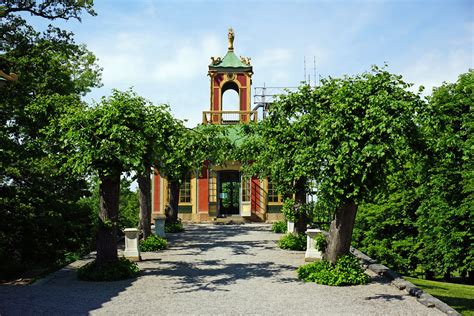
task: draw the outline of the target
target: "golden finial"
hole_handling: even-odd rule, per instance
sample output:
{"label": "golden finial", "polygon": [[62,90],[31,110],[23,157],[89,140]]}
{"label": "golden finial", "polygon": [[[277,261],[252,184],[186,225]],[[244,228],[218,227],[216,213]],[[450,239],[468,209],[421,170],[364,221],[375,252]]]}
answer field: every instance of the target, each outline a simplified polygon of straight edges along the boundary
{"label": "golden finial", "polygon": [[227,44],[229,44],[228,49],[229,51],[233,51],[234,49],[233,45],[234,39],[234,32],[232,28],[229,28],[228,31],[228,39],[229,43]]}

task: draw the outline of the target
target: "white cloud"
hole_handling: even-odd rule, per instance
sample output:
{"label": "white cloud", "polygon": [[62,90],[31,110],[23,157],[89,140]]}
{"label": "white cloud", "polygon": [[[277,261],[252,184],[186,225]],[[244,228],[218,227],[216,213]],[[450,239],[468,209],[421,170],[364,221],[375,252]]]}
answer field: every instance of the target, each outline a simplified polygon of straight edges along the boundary
{"label": "white cloud", "polygon": [[257,55],[254,60],[255,66],[259,68],[277,67],[285,64],[289,62],[291,58],[292,54],[291,54],[290,50],[283,48],[275,48],[269,49],[264,50],[261,54]]}
{"label": "white cloud", "polygon": [[415,62],[410,64],[401,70],[401,74],[403,74],[406,81],[411,82],[415,84],[414,90],[418,90],[418,86],[423,85],[427,94],[431,93],[432,88],[439,86],[445,81],[448,82],[455,82],[460,74],[467,72],[469,68],[473,68],[474,66],[472,51],[462,49],[458,49],[443,53],[436,51],[427,52],[417,57]]}
{"label": "white cloud", "polygon": [[197,40],[191,41],[174,49],[175,53],[171,50],[169,58],[163,58],[164,62],[160,62],[154,67],[152,75],[153,79],[159,82],[168,81],[166,82],[177,80],[188,80],[203,74],[203,65],[209,64],[211,56],[223,51],[219,42],[216,37],[207,35]]}

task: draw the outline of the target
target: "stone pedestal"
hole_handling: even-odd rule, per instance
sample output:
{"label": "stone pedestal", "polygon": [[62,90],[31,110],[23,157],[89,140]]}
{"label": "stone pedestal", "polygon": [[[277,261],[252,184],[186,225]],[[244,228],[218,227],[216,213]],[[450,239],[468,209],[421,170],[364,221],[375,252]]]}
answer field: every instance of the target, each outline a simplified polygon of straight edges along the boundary
{"label": "stone pedestal", "polygon": [[295,223],[291,221],[287,221],[287,233],[294,233],[295,231]]}
{"label": "stone pedestal", "polygon": [[155,225],[155,235],[161,237],[165,238],[166,237],[165,228],[165,224],[166,216],[164,215],[159,214],[154,217]]}
{"label": "stone pedestal", "polygon": [[140,261],[141,259],[139,247],[139,234],[140,230],[136,228],[126,228],[125,230],[124,228],[125,238],[125,244],[124,257],[130,260],[135,261]]}
{"label": "stone pedestal", "polygon": [[319,234],[322,234],[322,231],[319,229],[309,229],[306,231],[307,239],[307,249],[305,255],[305,261],[308,262],[318,261],[322,259],[322,253],[318,250],[315,248],[316,244],[315,239]]}

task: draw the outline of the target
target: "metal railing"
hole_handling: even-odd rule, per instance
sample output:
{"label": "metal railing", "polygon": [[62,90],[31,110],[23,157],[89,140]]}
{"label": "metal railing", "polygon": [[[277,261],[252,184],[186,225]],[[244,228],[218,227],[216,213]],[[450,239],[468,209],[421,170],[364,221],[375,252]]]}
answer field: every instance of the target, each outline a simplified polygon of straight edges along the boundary
{"label": "metal railing", "polygon": [[258,116],[258,111],[204,111],[203,114],[203,121],[202,119],[203,124],[219,124],[228,125],[245,123],[249,123],[250,121],[257,122]]}

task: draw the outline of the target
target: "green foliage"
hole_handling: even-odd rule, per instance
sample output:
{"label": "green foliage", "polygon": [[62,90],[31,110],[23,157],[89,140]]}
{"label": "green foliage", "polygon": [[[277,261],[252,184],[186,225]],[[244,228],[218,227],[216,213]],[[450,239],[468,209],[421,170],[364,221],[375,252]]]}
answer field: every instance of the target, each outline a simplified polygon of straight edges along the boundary
{"label": "green foliage", "polygon": [[281,96],[270,108],[268,117],[257,127],[250,131],[249,141],[255,141],[258,145],[248,144],[247,151],[253,155],[245,169],[248,173],[270,176],[277,186],[277,191],[284,193],[295,193],[293,187],[298,179],[305,177],[316,180],[319,199],[336,208],[344,201],[350,200],[361,201],[384,189],[386,176],[391,174],[395,169],[405,167],[401,162],[410,158],[410,148],[417,147],[418,133],[412,114],[422,105],[420,97],[407,90],[410,86],[399,77],[375,66],[370,73],[338,79],[332,78],[322,80],[320,87],[301,86],[299,90]]}
{"label": "green foliage", "polygon": [[[169,140],[166,144],[167,150],[162,153],[160,162],[155,164],[155,166],[161,174],[168,179],[171,187],[175,187],[179,185],[185,177],[195,170],[201,170],[204,164],[216,164],[223,163],[232,151],[232,146],[225,127],[218,125],[200,125],[193,129],[186,128],[181,121],[176,120],[171,134]],[[168,209],[173,212],[167,214],[172,222],[177,219],[177,215],[179,196],[179,190],[170,199],[170,204]]]}
{"label": "green foliage", "polygon": [[107,264],[102,266],[97,265],[96,261],[91,262],[78,269],[77,275],[80,280],[89,281],[114,281],[132,278],[136,277],[139,273],[139,269],[136,263],[132,262],[125,258],[119,258],[118,260]]}
{"label": "green foliage", "polygon": [[325,252],[328,244],[327,239],[327,237],[323,234],[318,234],[315,238],[315,248],[319,251],[323,253]]}
{"label": "green foliage", "polygon": [[[48,144],[39,131],[71,108],[80,106],[79,96],[88,92],[91,88],[100,86],[100,70],[95,63],[95,56],[83,46],[74,43],[72,34],[51,26],[43,33],[38,33],[21,18],[13,14],[18,9],[22,10],[23,3],[13,1],[6,4],[0,32],[3,36],[0,40],[0,49],[3,53],[0,59],[0,69],[19,74],[19,80],[2,88],[0,94],[2,113],[1,132],[2,154],[1,183],[2,197],[0,201],[0,214],[9,225],[0,228],[0,255],[15,265],[25,261],[31,264],[50,264],[67,260],[68,253],[81,253],[89,248],[92,225],[88,222],[92,209],[87,206],[79,204],[79,199],[88,193],[86,184],[81,175],[76,176],[60,171],[58,165],[47,156],[58,149]],[[61,1],[40,6],[34,3],[28,6],[33,13],[38,10],[38,15],[52,19],[60,11],[59,18],[78,18],[82,9],[93,10],[91,5],[81,7]],[[12,257],[10,249],[15,249]]]}
{"label": "green foliage", "polygon": [[472,156],[473,132],[474,71],[461,75],[455,84],[445,84],[435,90],[425,106],[418,111],[416,121],[423,134],[424,144],[416,154],[416,159],[410,162],[408,170],[396,172],[387,180],[387,194],[377,196],[369,203],[362,204],[359,208],[354,233],[354,246],[375,259],[399,272],[412,275],[417,271],[424,271],[429,277],[438,276],[444,277],[456,272],[465,277],[468,271],[473,271],[474,261],[472,215],[474,195]]}
{"label": "green foliage", "polygon": [[65,169],[74,173],[103,174],[107,175],[134,170],[142,168],[144,156],[147,150],[147,141],[145,135],[140,132],[147,115],[146,106],[149,105],[148,101],[139,96],[131,90],[124,92],[113,90],[110,98],[103,97],[100,103],[93,107],[78,107],[72,112],[60,117],[54,126],[50,126],[46,133],[50,135],[58,134],[60,140],[59,144],[64,155],[59,156]]}
{"label": "green foliage", "polygon": [[[0,25],[0,69],[8,73],[13,71],[19,75],[18,81],[6,83],[0,90],[0,106],[1,110],[0,125],[1,160],[0,165],[0,215],[2,219],[0,226],[0,256],[3,260],[2,265],[22,267],[41,266],[51,266],[58,262],[65,262],[69,253],[82,253],[90,248],[92,224],[88,221],[93,210],[79,202],[81,198],[89,194],[84,175],[75,175],[61,171],[59,165],[49,157],[57,153],[58,148],[46,140],[41,130],[73,108],[82,106],[80,96],[85,94],[92,88],[100,86],[101,69],[95,64],[95,56],[83,46],[75,43],[72,34],[51,26],[43,33],[37,32],[14,12],[7,13],[9,7],[25,6],[25,2],[10,1],[5,5],[7,9]],[[61,11],[62,16],[79,17],[80,10],[75,12],[69,3]],[[50,13],[60,7],[59,2],[51,2],[45,6]],[[27,5],[37,8],[38,4],[32,3]]]}
{"label": "green foliage", "polygon": [[186,128],[181,121],[176,120],[168,143],[166,144],[168,149],[163,154],[162,160],[157,166],[160,172],[169,179],[180,181],[192,170],[200,169],[205,161],[216,164],[224,162],[228,157],[228,151],[232,150],[232,145],[228,139],[225,127],[218,125],[200,125],[193,129]]}
{"label": "green foliage", "polygon": [[150,235],[149,237],[145,239],[140,241],[140,250],[144,252],[146,252],[157,251],[166,249],[168,247],[168,243],[166,239],[155,235]]}
{"label": "green foliage", "polygon": [[414,188],[407,185],[399,185],[404,182],[394,181],[398,191],[391,193],[388,197],[380,196],[372,203],[368,203],[360,205],[357,215],[353,236],[353,245],[360,250],[376,260],[400,273],[412,273],[416,270],[420,258],[418,258],[420,245],[418,236],[419,234],[416,223],[417,218],[415,213],[419,203]]}
{"label": "green foliage", "polygon": [[[122,177],[120,185],[119,215],[117,225],[119,232],[126,228],[131,228],[138,227],[139,215],[139,204],[137,192],[131,191],[131,185],[132,181]],[[99,186],[98,179],[95,177],[90,185],[90,191],[93,193],[88,197],[82,198],[80,202],[82,204],[93,210],[93,211],[90,215],[90,220],[96,228],[91,230],[93,231],[97,229],[99,216]]]}
{"label": "green foliage", "polygon": [[271,230],[276,233],[286,233],[287,231],[287,222],[285,221],[277,221],[272,224]]}
{"label": "green foliage", "polygon": [[289,221],[296,222],[298,218],[301,218],[301,215],[312,219],[314,216],[314,211],[315,203],[305,203],[300,205],[296,203],[294,199],[285,199],[283,203],[282,209],[282,213],[284,214],[285,219]]}
{"label": "green foliage", "polygon": [[335,265],[333,265],[327,261],[323,260],[314,262],[306,265],[300,266],[297,270],[298,278],[308,282],[315,282],[319,284],[335,286],[341,286],[367,284],[369,278],[360,265],[359,261],[354,255],[345,255],[338,259]]}
{"label": "green foliage", "polygon": [[295,214],[295,210],[294,207],[295,203],[294,199],[285,199],[283,203],[282,209],[282,213],[283,213],[286,220],[294,222],[296,218]]}
{"label": "green foliage", "polygon": [[129,186],[124,186],[124,189],[121,183],[119,209],[118,228],[122,230],[125,228],[132,228],[138,226],[139,216],[139,205],[138,196],[137,192],[131,191]]}
{"label": "green foliage", "polygon": [[165,233],[177,233],[184,232],[184,226],[180,218],[178,221],[173,223],[165,223]]}
{"label": "green foliage", "polygon": [[56,0],[54,1],[45,1],[41,2],[31,1],[3,1],[1,7],[0,14],[0,18],[11,18],[14,13],[27,12],[32,15],[52,20],[57,19],[62,19],[67,20],[71,18],[81,21],[81,16],[82,11],[85,11],[92,15],[96,15],[93,9],[93,0],[70,1],[66,0]]}
{"label": "green foliage", "polygon": [[[301,181],[307,179],[315,181],[318,198],[318,210],[323,210],[331,214],[344,205],[358,205],[375,197],[378,193],[386,191],[388,179],[393,173],[409,171],[422,144],[419,126],[416,122],[414,113],[419,113],[424,105],[419,95],[409,91],[411,85],[404,82],[400,76],[390,73],[384,69],[374,66],[370,72],[350,77],[322,79],[320,86],[314,87],[303,85],[296,91],[282,95],[269,109],[269,116],[259,124],[246,130],[249,136],[241,151],[244,164],[244,172],[252,175],[257,174],[262,177],[270,176],[275,185],[277,191],[287,196],[301,191]],[[352,224],[344,225],[345,229],[330,238],[337,238],[343,234],[350,235],[352,231]],[[305,193],[310,191],[309,182],[303,183]]]}
{"label": "green foliage", "polygon": [[306,246],[307,240],[306,235],[302,234],[298,234],[288,233],[281,237],[279,241],[278,242],[278,247],[282,249],[296,250],[301,251],[306,250]]}
{"label": "green foliage", "polygon": [[421,198],[420,206],[416,212],[421,245],[420,254],[422,256],[421,265],[425,271],[431,271],[437,274],[444,274],[458,269],[462,275],[474,269],[474,250],[472,246],[474,239],[473,215],[474,205],[474,77],[474,69],[466,73],[459,76],[458,81],[452,84],[444,84],[434,90],[427,107],[420,115],[420,119],[427,144],[427,154],[428,158],[426,162],[424,180],[419,190]]}

